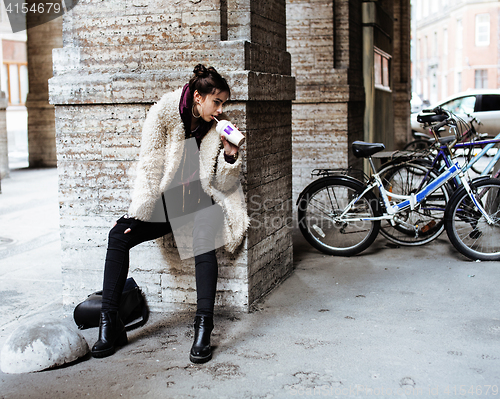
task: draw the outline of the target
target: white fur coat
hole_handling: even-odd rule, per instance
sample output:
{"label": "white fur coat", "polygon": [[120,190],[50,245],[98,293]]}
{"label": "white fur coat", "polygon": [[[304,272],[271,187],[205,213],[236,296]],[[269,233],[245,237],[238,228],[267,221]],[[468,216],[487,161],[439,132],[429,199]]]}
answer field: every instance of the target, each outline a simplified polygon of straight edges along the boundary
{"label": "white fur coat", "polygon": [[[155,203],[172,181],[182,158],[185,140],[185,129],[179,113],[179,105],[182,89],[163,95],[160,101],[150,108],[143,127],[139,162],[137,166],[137,174],[132,195],[132,200],[129,210],[129,215],[143,221],[149,220],[155,207]],[[240,185],[239,178],[241,166],[241,157],[233,164],[226,163],[224,156],[224,150],[221,144],[220,135],[215,131],[215,124],[202,140],[200,148],[200,179],[204,190],[224,211],[224,239],[226,251],[233,252],[241,244],[249,224],[245,201]]]}

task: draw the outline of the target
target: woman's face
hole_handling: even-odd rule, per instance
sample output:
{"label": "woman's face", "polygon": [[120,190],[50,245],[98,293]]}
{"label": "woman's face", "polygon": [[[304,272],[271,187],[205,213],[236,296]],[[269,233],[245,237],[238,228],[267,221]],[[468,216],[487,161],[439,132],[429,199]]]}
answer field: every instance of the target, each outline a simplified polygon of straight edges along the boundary
{"label": "woman's face", "polygon": [[207,122],[212,121],[214,116],[217,117],[222,113],[222,107],[225,102],[229,99],[229,93],[224,91],[217,91],[214,93],[203,96],[197,91],[195,91],[193,98],[195,105],[196,115],[200,115],[201,118]]}

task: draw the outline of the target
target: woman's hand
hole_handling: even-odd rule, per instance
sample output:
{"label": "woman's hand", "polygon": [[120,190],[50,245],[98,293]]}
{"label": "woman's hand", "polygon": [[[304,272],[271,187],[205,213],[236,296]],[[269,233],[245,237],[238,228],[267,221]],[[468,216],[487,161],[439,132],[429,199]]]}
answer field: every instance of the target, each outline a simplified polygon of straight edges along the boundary
{"label": "woman's hand", "polygon": [[[138,223],[137,219],[133,218],[132,219],[130,226],[131,224],[131,227],[135,227]],[[125,235],[131,231],[131,228],[127,228],[124,232]],[[130,218],[127,214],[123,216],[122,217],[121,219],[128,219]],[[115,222],[113,226],[114,228],[120,220],[116,221]]]}
{"label": "woman's hand", "polygon": [[221,135],[221,139],[224,146],[224,151],[226,155],[231,156],[235,155],[238,151],[239,148],[228,141],[227,140],[224,135]]}

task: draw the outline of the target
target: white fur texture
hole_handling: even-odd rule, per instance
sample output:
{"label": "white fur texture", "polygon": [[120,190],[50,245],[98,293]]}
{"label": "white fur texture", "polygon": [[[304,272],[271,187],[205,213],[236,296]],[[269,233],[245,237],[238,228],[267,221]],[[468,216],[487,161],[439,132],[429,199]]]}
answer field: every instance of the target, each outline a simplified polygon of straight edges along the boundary
{"label": "white fur texture", "polygon": [[[179,113],[179,105],[182,89],[163,95],[160,101],[150,108],[143,127],[140,156],[134,188],[132,194],[132,202],[129,209],[129,215],[143,221],[148,221],[153,212],[156,201],[169,185],[173,179],[182,157],[184,145],[184,126]],[[239,180],[242,159],[240,156],[234,164],[227,163],[224,158],[224,150],[221,145],[221,139],[215,128],[215,123],[200,143],[200,177],[204,191],[223,209],[225,217],[224,226],[224,235],[225,249],[233,253],[242,242],[249,224],[244,195]]]}

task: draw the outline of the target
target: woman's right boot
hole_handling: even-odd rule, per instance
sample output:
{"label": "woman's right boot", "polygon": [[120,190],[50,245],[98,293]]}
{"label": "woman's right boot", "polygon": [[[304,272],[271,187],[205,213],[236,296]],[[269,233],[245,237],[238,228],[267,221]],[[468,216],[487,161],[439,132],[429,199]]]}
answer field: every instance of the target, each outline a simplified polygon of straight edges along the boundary
{"label": "woman's right boot", "polygon": [[212,331],[214,327],[213,321],[213,317],[205,316],[196,316],[194,324],[194,342],[190,351],[190,358],[191,362],[196,363],[204,363],[209,361],[212,357],[212,350],[210,344],[210,336]]}
{"label": "woman's right boot", "polygon": [[99,335],[99,339],[94,345],[91,351],[92,356],[96,358],[102,358],[114,354],[116,347],[126,345],[128,342],[125,327],[117,311],[101,311],[100,316]]}

